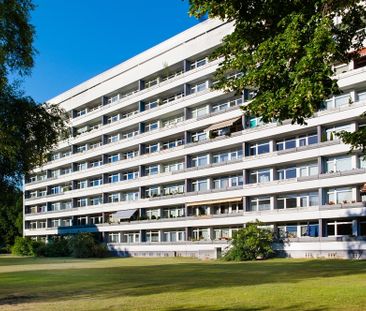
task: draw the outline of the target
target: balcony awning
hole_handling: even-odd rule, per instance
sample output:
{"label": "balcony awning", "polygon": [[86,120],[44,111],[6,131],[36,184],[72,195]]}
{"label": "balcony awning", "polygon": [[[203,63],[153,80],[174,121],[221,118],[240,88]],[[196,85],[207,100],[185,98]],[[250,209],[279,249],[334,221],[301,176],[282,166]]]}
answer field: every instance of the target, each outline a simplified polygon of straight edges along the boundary
{"label": "balcony awning", "polygon": [[115,213],[111,214],[111,217],[117,219],[130,219],[132,216],[137,210],[138,209],[131,209],[129,210],[125,210],[119,211]]}
{"label": "balcony awning", "polygon": [[242,201],[242,197],[234,197],[236,198],[224,199],[218,200],[204,201],[189,203],[187,203],[187,207],[197,206],[206,205],[216,204],[225,203],[239,202]]}
{"label": "balcony awning", "polygon": [[240,119],[241,121],[241,117],[237,117],[218,123],[214,124],[204,130],[207,132],[224,128],[232,126],[234,123]]}

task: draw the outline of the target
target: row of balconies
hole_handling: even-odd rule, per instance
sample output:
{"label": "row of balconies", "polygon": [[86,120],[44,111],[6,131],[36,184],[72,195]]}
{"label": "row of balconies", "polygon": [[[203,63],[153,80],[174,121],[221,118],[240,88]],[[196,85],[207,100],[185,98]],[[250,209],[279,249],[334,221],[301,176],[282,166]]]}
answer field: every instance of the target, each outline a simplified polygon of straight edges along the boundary
{"label": "row of balconies", "polygon": [[[138,168],[123,172],[114,171],[108,174],[103,174],[99,176],[95,176],[88,181],[87,179],[83,180],[83,187],[91,186],[95,186],[95,180],[98,179],[97,186],[107,182],[112,178],[115,181],[135,179],[139,177],[157,175],[162,172],[165,172],[177,169],[176,173],[181,173],[196,169],[203,168],[209,165],[220,165],[220,162],[227,163],[227,159],[239,161],[242,157],[243,150],[239,148],[236,150],[218,152],[215,154],[208,153],[195,156],[186,156],[184,160],[179,160],[175,162],[159,163],[148,166],[139,166]],[[275,142],[271,141],[272,142],[251,145],[245,144],[245,157],[255,156],[271,152],[271,150],[276,150],[280,154],[286,152],[292,151],[297,148],[303,149],[305,147],[313,145],[317,146],[318,134],[311,134]],[[49,185],[47,191],[40,189],[40,196],[47,194],[53,194],[61,192],[61,187],[67,191],[78,188],[76,180],[63,185],[53,186]],[[74,171],[75,173],[80,172],[80,168],[85,169],[88,167],[88,163],[84,163],[82,167],[76,164],[65,168],[60,171],[61,175],[69,175]],[[120,161],[120,154],[104,157],[104,161],[98,160],[93,161],[93,168],[95,163],[99,165]],[[358,164],[352,163],[347,164],[347,169],[361,167],[364,165],[362,161]],[[38,197],[38,194],[33,189],[31,197]],[[327,169],[326,172],[339,171],[336,168],[332,169]],[[54,171],[49,173],[56,182]],[[328,132],[330,137],[333,132]],[[332,128],[332,130],[337,131],[337,129]],[[183,143],[183,139],[179,142]],[[176,164],[173,168],[172,164]],[[55,191],[51,190],[55,187]],[[235,155],[233,159],[233,152]],[[125,174],[126,176],[122,179]]]}
{"label": "row of balconies", "polygon": [[[122,159],[131,159],[146,154],[150,154],[163,151],[165,152],[180,146],[190,146],[216,139],[235,135],[237,130],[240,130],[241,126],[240,118],[236,126],[234,120],[232,126],[227,126],[224,121],[222,130],[219,123],[216,130],[212,131],[208,130],[203,130],[193,133],[187,131],[182,134],[182,137],[176,136],[175,138],[165,142],[157,142],[150,145],[140,144],[138,150],[130,150],[129,152],[107,155],[93,160],[89,162],[75,163],[69,166],[56,170],[48,170],[47,174],[40,174],[31,176],[26,180],[31,183],[57,178],[58,176],[68,174],[89,168],[98,167],[102,165],[119,161]],[[280,140],[276,141],[276,146],[272,149],[281,152],[290,151],[294,148],[302,147],[308,145],[316,144],[320,140],[325,141],[334,140],[337,132],[344,130],[353,131],[352,126],[339,126],[321,130],[317,129],[318,133],[312,133]],[[262,143],[248,147],[247,156],[268,152],[270,148],[269,143]],[[253,128],[261,125],[260,121],[249,125]]]}

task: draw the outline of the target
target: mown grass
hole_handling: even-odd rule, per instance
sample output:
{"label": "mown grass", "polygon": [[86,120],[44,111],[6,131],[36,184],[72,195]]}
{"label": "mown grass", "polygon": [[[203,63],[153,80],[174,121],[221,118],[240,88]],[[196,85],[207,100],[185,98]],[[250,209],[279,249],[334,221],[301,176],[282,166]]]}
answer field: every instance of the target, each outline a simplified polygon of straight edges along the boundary
{"label": "mown grass", "polygon": [[128,258],[90,259],[86,260],[63,258],[52,259],[42,258],[23,258],[8,256],[0,256],[0,310],[171,310],[182,310],[186,311],[201,310],[229,310],[233,311],[264,310],[366,310],[366,262],[361,261],[323,260],[300,260],[278,259],[256,262],[232,263],[213,261],[201,261],[185,258]]}

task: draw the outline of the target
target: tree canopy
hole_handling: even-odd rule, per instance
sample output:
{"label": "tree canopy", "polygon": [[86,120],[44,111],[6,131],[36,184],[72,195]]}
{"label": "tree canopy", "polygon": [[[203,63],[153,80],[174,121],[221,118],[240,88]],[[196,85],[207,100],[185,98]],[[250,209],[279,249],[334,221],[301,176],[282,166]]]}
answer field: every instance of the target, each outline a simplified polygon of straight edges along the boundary
{"label": "tree canopy", "polygon": [[67,126],[65,112],[56,105],[38,104],[30,97],[21,92],[19,84],[10,82],[9,75],[18,79],[29,74],[34,64],[35,51],[33,44],[35,31],[30,22],[30,12],[35,8],[31,0],[0,0],[0,247],[7,247],[14,242],[15,236],[20,235],[22,228],[21,224],[22,214],[22,195],[18,187],[23,176],[45,160],[47,155],[66,131]]}
{"label": "tree canopy", "polygon": [[[297,124],[306,124],[306,119],[311,117],[331,95],[339,94],[340,90],[334,77],[332,65],[347,62],[358,56],[357,52],[362,48],[365,37],[366,19],[365,5],[362,1],[350,0],[346,1],[340,0],[265,0],[190,0],[190,14],[199,17],[206,15],[234,23],[234,31],[225,37],[222,45],[213,53],[212,58],[223,57],[223,61],[217,72],[218,81],[215,88],[231,91],[241,92],[248,87],[256,90],[254,99],[243,108],[248,114],[262,118],[263,122],[280,121],[288,119]],[[366,138],[366,128],[342,137],[344,141],[356,148],[365,150],[366,141],[361,139]],[[234,79],[228,79],[228,73],[241,72],[241,76]]]}

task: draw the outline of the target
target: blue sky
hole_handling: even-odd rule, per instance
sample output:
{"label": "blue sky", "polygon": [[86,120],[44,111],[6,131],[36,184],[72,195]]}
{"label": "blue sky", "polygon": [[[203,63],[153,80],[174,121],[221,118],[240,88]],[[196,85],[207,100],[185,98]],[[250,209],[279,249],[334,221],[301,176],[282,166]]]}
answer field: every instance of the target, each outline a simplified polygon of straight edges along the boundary
{"label": "blue sky", "polygon": [[45,101],[111,67],[198,23],[197,19],[188,17],[188,0],[157,0],[153,1],[145,0],[136,1],[114,0],[33,0],[37,7],[32,14],[32,23],[36,29],[36,36],[34,45],[38,52],[35,61],[35,66],[30,77],[25,78],[23,85],[25,92],[39,102]]}

